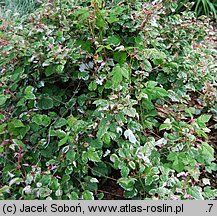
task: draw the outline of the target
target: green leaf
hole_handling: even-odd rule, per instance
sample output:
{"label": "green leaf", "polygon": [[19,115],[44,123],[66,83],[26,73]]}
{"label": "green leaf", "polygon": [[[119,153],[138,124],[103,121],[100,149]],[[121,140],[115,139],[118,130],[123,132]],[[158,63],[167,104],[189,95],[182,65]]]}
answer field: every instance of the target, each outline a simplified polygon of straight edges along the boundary
{"label": "green leaf", "polygon": [[56,122],[54,126],[56,128],[61,128],[61,127],[66,125],[68,122],[65,118],[59,118]]}
{"label": "green leaf", "polygon": [[110,157],[110,159],[113,163],[118,160],[119,160],[118,156],[116,154],[112,154]]}
{"label": "green leaf", "polygon": [[129,72],[126,68],[122,67],[121,68],[121,72],[124,78],[125,77],[127,79],[129,79]]}
{"label": "green leaf", "polygon": [[152,176],[147,176],[145,180],[145,184],[148,185],[150,185],[153,181]]}
{"label": "green leaf", "polygon": [[4,105],[7,99],[8,98],[4,95],[0,95],[0,106]]}
{"label": "green leaf", "polygon": [[51,98],[47,95],[42,95],[39,99],[37,105],[39,109],[43,109],[47,110],[45,109],[49,109],[53,108],[53,99]]}
{"label": "green leaf", "polygon": [[108,129],[108,126],[106,125],[100,125],[99,129],[97,133],[97,138],[101,139],[106,133]]}
{"label": "green leaf", "polygon": [[34,89],[34,87],[32,86],[27,86],[25,89],[24,93],[28,95],[29,94],[33,93]]}
{"label": "green leaf", "polygon": [[170,130],[172,128],[172,124],[170,123],[164,123],[160,125],[159,130],[159,131],[164,130]]}
{"label": "green leaf", "polygon": [[212,116],[212,115],[203,114],[202,116],[201,114],[201,116],[197,118],[197,122],[202,123],[207,123],[210,119]]}
{"label": "green leaf", "polygon": [[135,117],[137,113],[135,108],[124,108],[123,111],[127,116],[131,117]]}
{"label": "green leaf", "polygon": [[55,73],[55,70],[53,66],[48,66],[45,70],[45,75],[48,77]]}
{"label": "green leaf", "polygon": [[117,5],[111,9],[110,14],[117,15],[115,16],[122,15],[122,13],[125,9],[125,8],[121,6],[117,6]]}
{"label": "green leaf", "polygon": [[55,191],[58,191],[56,190],[60,189],[60,182],[59,184],[58,179],[52,177],[51,181],[50,188],[51,189]]}
{"label": "green leaf", "polygon": [[83,193],[83,199],[86,200],[94,200],[94,198],[93,193],[88,190],[85,190]]}
{"label": "green leaf", "polygon": [[108,50],[114,51],[113,50],[111,47],[111,45],[108,45],[103,47],[106,48]]}
{"label": "green leaf", "polygon": [[47,186],[50,185],[51,181],[51,176],[49,175],[43,175],[43,176],[40,181],[40,184],[41,182],[43,186]]}
{"label": "green leaf", "polygon": [[[78,194],[75,192],[71,192],[70,196],[70,200],[78,200],[79,198]],[[86,196],[86,195],[85,194],[85,196]]]}
{"label": "green leaf", "polygon": [[34,88],[33,86],[27,86],[25,89],[24,94],[25,92],[25,98],[31,100],[31,99],[34,100],[35,99],[35,95],[33,94]]}
{"label": "green leaf", "polygon": [[70,150],[66,155],[66,159],[70,161],[74,161],[76,156],[76,152],[72,150]]}
{"label": "green leaf", "polygon": [[59,129],[55,131],[53,130],[51,130],[51,135],[53,131],[53,136],[57,136],[58,138],[63,139],[66,135],[65,131],[64,131],[60,129]]}
{"label": "green leaf", "polygon": [[[201,136],[202,136],[206,139],[208,139],[208,135],[201,129],[196,129],[196,133]],[[202,129],[203,128],[206,127],[202,125]],[[201,124],[205,124],[203,123],[200,124],[201,127]]]}
{"label": "green leaf", "polygon": [[110,136],[109,134],[105,134],[103,137],[103,140],[106,145],[109,145],[111,141]]}
{"label": "green leaf", "polygon": [[4,121],[3,120],[5,119],[5,115],[1,114],[0,115],[0,120]]}
{"label": "green leaf", "polygon": [[158,83],[155,81],[149,81],[145,83],[145,86],[148,88],[152,88],[156,87]]}
{"label": "green leaf", "polygon": [[64,73],[64,65],[56,65],[55,67],[55,71],[57,74],[61,74]]}
{"label": "green leaf", "polygon": [[103,145],[103,143],[101,139],[92,139],[90,142],[90,146],[96,149],[101,149]]}
{"label": "green leaf", "polygon": [[16,177],[16,178],[11,179],[9,183],[9,186],[12,186],[14,184],[20,184],[18,183],[22,182],[22,178],[20,178]]}
{"label": "green leaf", "polygon": [[112,154],[110,157],[110,160],[114,163],[114,167],[117,168],[119,168],[121,161],[116,154]]}
{"label": "green leaf", "polygon": [[103,162],[98,162],[100,163],[95,163],[92,170],[91,171],[94,176],[102,177],[103,176],[108,176],[109,172],[109,167]]}
{"label": "green leaf", "polygon": [[32,122],[33,122],[39,125],[45,126],[45,127],[49,125],[51,121],[50,119],[51,118],[45,115],[42,115],[38,114],[32,118]]}
{"label": "green leaf", "polygon": [[124,189],[128,191],[129,191],[133,190],[135,182],[136,182],[136,179],[131,177],[123,177],[118,180],[118,184]]}
{"label": "green leaf", "polygon": [[24,71],[24,67],[20,67],[16,69],[11,77],[11,79],[15,82],[19,80],[19,79],[22,75]]}
{"label": "green leaf", "polygon": [[97,87],[96,81],[93,81],[89,84],[88,89],[90,91],[94,91],[98,88]]}
{"label": "green leaf", "polygon": [[124,177],[128,177],[130,170],[128,167],[124,166],[121,168],[121,176]]}
{"label": "green leaf", "polygon": [[202,189],[200,187],[196,186],[193,186],[188,189],[188,194],[192,196],[195,200],[204,200],[203,196],[202,195]]}
{"label": "green leaf", "polygon": [[204,199],[208,200],[215,199],[217,196],[217,189],[215,189],[213,190],[210,186],[206,186],[204,189],[204,194],[203,192],[204,198]]}
{"label": "green leaf", "polygon": [[177,157],[173,163],[172,167],[178,172],[182,172],[184,170],[185,166],[183,162],[181,162],[183,161],[178,158]]}
{"label": "green leaf", "polygon": [[99,99],[100,100],[96,100],[92,103],[95,104],[96,106],[107,107],[109,105],[107,100]]}
{"label": "green leaf", "polygon": [[8,124],[13,125],[14,128],[26,127],[25,126],[22,122],[23,121],[16,119],[14,119]]}
{"label": "green leaf", "polygon": [[0,124],[0,134],[4,134],[6,129],[7,124],[5,122],[4,124]]}
{"label": "green leaf", "polygon": [[112,72],[113,75],[112,80],[115,88],[118,87],[118,86],[121,82],[123,78],[122,71],[120,67],[121,66],[118,66],[114,68]]}
{"label": "green leaf", "polygon": [[130,161],[129,164],[130,168],[134,170],[136,168],[136,164],[132,161]]}
{"label": "green leaf", "polygon": [[120,45],[120,38],[117,36],[111,36],[109,37],[108,37],[106,41],[107,41],[108,44],[112,44],[112,45],[116,46]]}
{"label": "green leaf", "polygon": [[100,160],[101,162],[100,157],[94,148],[89,148],[88,153],[88,159],[94,162],[100,162]]}
{"label": "green leaf", "polygon": [[145,71],[150,72],[152,71],[152,66],[150,62],[150,60],[149,62],[146,58],[143,62],[143,66]]}
{"label": "green leaf", "polygon": [[207,143],[203,143],[202,146],[202,150],[198,150],[206,157],[207,160],[211,162],[211,161],[215,160],[214,153],[214,149]]}
{"label": "green leaf", "polygon": [[93,169],[91,171],[94,176],[102,177],[103,176],[108,176],[109,172],[109,167],[103,162],[98,162],[100,163],[95,163]]}
{"label": "green leaf", "polygon": [[59,141],[58,146],[59,147],[63,145],[67,142],[69,137],[67,136],[65,137]]}
{"label": "green leaf", "polygon": [[129,140],[132,144],[136,144],[138,142],[135,136],[132,131],[133,130],[127,129],[124,133],[125,138],[128,139],[129,139]]}
{"label": "green leaf", "polygon": [[212,173],[212,171],[217,171],[217,164],[215,163],[210,163],[206,166],[205,170],[206,168],[207,172]]}
{"label": "green leaf", "polygon": [[180,136],[176,135],[169,133],[170,134],[167,133],[163,135],[166,136],[164,137],[172,141],[175,141],[179,139],[179,137]]}
{"label": "green leaf", "polygon": [[0,188],[0,194],[4,193],[5,192],[9,191],[10,187],[8,186],[4,186]]}
{"label": "green leaf", "polygon": [[178,157],[177,156],[178,153],[177,152],[173,152],[171,153],[167,156],[167,160],[172,161],[176,160],[174,159]]}
{"label": "green leaf", "polygon": [[114,52],[113,59],[119,63],[121,65],[126,61],[127,57],[127,56],[126,52],[122,51],[118,52]]}
{"label": "green leaf", "polygon": [[168,92],[164,89],[159,87],[155,87],[156,93],[160,99],[162,97],[167,97],[168,96]]}
{"label": "green leaf", "polygon": [[96,26],[99,28],[103,29],[105,26],[105,21],[101,15],[98,15],[96,18]]}
{"label": "green leaf", "polygon": [[124,197],[128,198],[132,198],[136,196],[138,193],[137,189],[133,189],[132,191],[124,191]]}
{"label": "green leaf", "polygon": [[110,15],[107,19],[110,24],[111,24],[118,21],[119,20],[116,16]]}
{"label": "green leaf", "polygon": [[161,65],[164,61],[164,59],[162,58],[157,58],[153,59],[154,66],[155,65]]}
{"label": "green leaf", "polygon": [[137,99],[140,100],[143,98],[146,99],[148,99],[148,95],[146,93],[142,92],[141,93],[140,92],[138,96],[137,94]]}

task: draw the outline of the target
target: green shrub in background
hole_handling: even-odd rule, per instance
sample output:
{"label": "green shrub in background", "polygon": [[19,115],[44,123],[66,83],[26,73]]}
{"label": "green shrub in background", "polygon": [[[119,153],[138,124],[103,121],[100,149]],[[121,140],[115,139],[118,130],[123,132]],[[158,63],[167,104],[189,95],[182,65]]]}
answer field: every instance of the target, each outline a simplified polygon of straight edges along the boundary
{"label": "green shrub in background", "polygon": [[[200,42],[205,35],[206,23],[196,19],[192,13],[184,12],[184,16],[176,15],[167,16],[166,10],[171,10],[172,5],[152,4],[141,1],[102,1],[98,0],[84,1],[63,0],[44,5],[26,19],[15,23],[3,22],[1,28],[0,63],[0,140],[1,144],[0,149],[0,199],[103,199],[104,194],[100,190],[112,177],[123,190],[125,198],[140,199],[214,199],[217,195],[217,190],[210,185],[209,174],[217,170],[213,148],[207,143],[209,130],[207,124],[212,116],[208,111],[214,108],[216,97],[215,79],[216,69],[212,62],[216,51],[211,49],[204,49]],[[197,96],[197,105],[191,98]]]}
{"label": "green shrub in background", "polygon": [[[185,0],[179,0],[177,1],[177,7],[175,11],[178,12],[185,10],[188,6],[187,7],[188,3],[192,3],[193,3],[192,8],[193,12],[194,10],[197,16],[205,15],[209,17],[210,15],[217,19],[217,1],[215,0],[191,0],[193,1]],[[188,5],[190,6],[192,4]],[[172,3],[175,4],[176,4],[176,3]]]}
{"label": "green shrub in background", "polygon": [[13,19],[14,18],[20,17],[26,15],[35,10],[35,8],[39,6],[39,3],[42,1],[32,0],[1,0],[0,5],[0,16],[7,18]]}

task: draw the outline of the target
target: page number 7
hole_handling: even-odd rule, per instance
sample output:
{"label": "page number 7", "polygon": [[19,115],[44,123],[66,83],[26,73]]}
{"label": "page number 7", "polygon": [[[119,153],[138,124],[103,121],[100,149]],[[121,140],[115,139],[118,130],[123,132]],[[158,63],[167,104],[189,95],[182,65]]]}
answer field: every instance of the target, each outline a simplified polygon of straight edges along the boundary
{"label": "page number 7", "polygon": [[214,204],[208,204],[209,208],[208,212],[211,212],[213,205]]}

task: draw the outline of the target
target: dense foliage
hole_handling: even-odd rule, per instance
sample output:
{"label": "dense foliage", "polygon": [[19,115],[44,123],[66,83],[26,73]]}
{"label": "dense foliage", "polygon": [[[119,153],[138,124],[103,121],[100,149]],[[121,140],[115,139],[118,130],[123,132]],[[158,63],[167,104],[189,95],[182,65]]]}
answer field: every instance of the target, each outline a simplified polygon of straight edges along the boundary
{"label": "dense foliage", "polygon": [[2,22],[0,37],[0,154],[0,195],[1,199],[103,199],[104,194],[99,189],[109,181],[115,181],[124,191],[124,198],[143,199],[214,199],[217,195],[217,190],[211,186],[209,176],[217,170],[213,147],[208,144],[209,131],[207,123],[217,115],[216,100],[217,96],[215,79],[216,67],[213,60],[216,55],[216,50],[205,48],[201,42],[206,34],[206,20],[197,20],[191,12],[167,16],[175,9],[173,3],[165,5],[159,3],[154,5],[150,3],[136,0],[132,1],[122,0],[106,1],[94,0],[90,1],[56,0],[43,6],[24,20],[13,22]]}
{"label": "dense foliage", "polygon": [[4,17],[6,19],[10,18],[11,19],[15,19],[19,17],[25,16],[29,13],[35,10],[44,0],[40,1],[41,0],[1,0],[0,3],[0,17]]}
{"label": "dense foliage", "polygon": [[175,10],[175,12],[180,12],[189,8],[195,12],[197,16],[205,15],[208,16],[213,16],[216,20],[217,18],[217,0],[177,0],[179,1],[174,1],[173,4],[177,4],[177,6]]}

